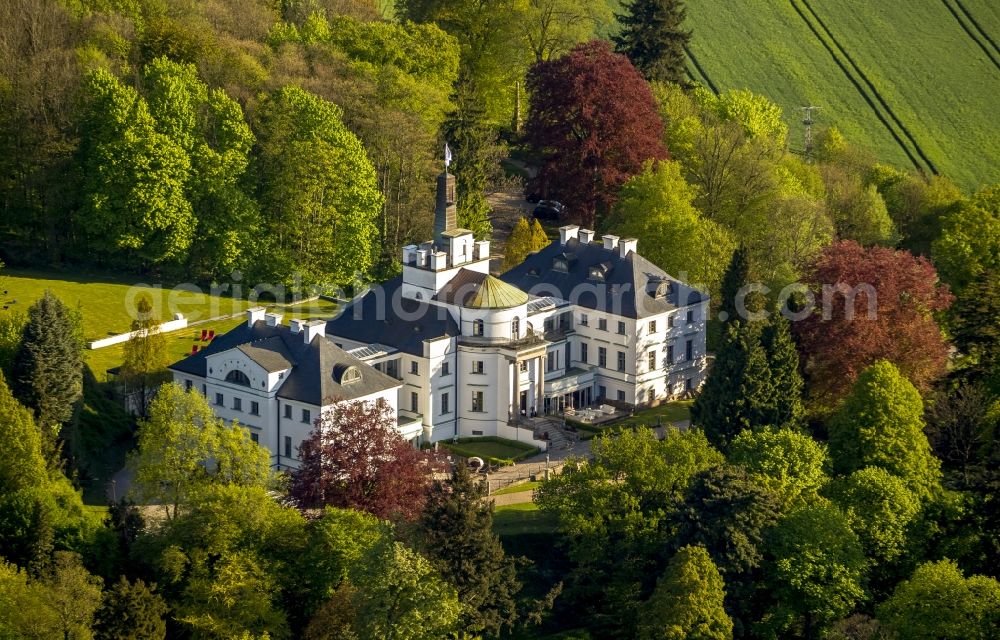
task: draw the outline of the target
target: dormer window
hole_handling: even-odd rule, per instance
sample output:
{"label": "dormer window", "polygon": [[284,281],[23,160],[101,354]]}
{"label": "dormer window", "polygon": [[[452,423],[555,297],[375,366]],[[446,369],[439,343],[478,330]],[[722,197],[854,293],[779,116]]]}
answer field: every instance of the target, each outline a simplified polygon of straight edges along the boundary
{"label": "dormer window", "polygon": [[569,272],[568,271],[568,261],[563,258],[553,258],[553,270],[565,273]]}
{"label": "dormer window", "polygon": [[340,384],[344,385],[360,381],[362,377],[360,371],[356,367],[352,366],[345,370],[341,378]]}
{"label": "dormer window", "polygon": [[225,378],[225,381],[234,384],[242,386],[250,387],[251,383],[248,377],[242,371],[234,370],[228,373]]}
{"label": "dormer window", "polygon": [[597,281],[604,281],[604,273],[599,266],[593,266],[589,268],[589,279]]}
{"label": "dormer window", "polygon": [[655,278],[651,278],[647,286],[647,291],[649,295],[656,299],[666,298],[670,294],[671,288],[671,283],[668,279]]}

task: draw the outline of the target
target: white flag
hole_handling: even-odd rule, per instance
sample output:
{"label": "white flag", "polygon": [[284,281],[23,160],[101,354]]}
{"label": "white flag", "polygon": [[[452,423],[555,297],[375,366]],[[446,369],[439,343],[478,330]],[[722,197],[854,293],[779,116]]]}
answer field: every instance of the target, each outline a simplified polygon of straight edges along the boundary
{"label": "white flag", "polygon": [[452,155],[449,147],[447,143],[445,145],[445,151],[444,156],[446,171],[449,166],[452,160]]}

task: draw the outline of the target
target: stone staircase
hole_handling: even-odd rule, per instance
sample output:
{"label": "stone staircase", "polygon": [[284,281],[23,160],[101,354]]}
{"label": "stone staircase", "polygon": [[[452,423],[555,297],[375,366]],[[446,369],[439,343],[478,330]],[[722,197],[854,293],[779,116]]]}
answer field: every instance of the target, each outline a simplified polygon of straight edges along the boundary
{"label": "stone staircase", "polygon": [[575,441],[575,437],[564,430],[562,419],[544,417],[546,418],[536,418],[533,425],[536,437],[541,437],[544,433],[548,432],[550,450],[570,449]]}

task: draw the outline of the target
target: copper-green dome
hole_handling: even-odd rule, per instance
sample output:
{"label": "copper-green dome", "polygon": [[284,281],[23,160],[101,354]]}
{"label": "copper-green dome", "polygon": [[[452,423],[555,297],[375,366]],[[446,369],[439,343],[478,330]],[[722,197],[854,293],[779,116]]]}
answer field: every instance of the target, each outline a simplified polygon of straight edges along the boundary
{"label": "copper-green dome", "polygon": [[469,301],[464,305],[469,308],[484,309],[499,309],[515,307],[526,304],[528,300],[528,295],[519,289],[488,274]]}

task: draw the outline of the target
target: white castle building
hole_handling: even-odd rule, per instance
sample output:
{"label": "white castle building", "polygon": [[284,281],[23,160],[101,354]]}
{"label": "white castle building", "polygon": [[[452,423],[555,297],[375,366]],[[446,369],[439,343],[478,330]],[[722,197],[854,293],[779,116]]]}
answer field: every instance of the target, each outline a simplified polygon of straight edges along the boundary
{"label": "white castle building", "polygon": [[217,338],[203,350],[171,366],[175,382],[203,392],[220,417],[245,425],[257,441],[270,448],[276,468],[296,468],[299,443],[308,437],[316,418],[339,402],[386,400],[395,411],[399,431],[414,444],[468,436],[497,436],[526,442],[534,439],[530,424],[536,417],[603,403],[623,408],[654,405],[699,387],[705,372],[705,326],[709,296],[664,273],[637,253],[637,240],[604,235],[572,225],[561,226],[559,239],[498,278],[489,273],[490,242],[475,240],[471,231],[456,227],[455,178],[447,172],[438,177],[434,241],[402,248],[403,274],[355,297],[335,320],[282,323],[281,317],[259,308],[248,310],[246,323]]}

